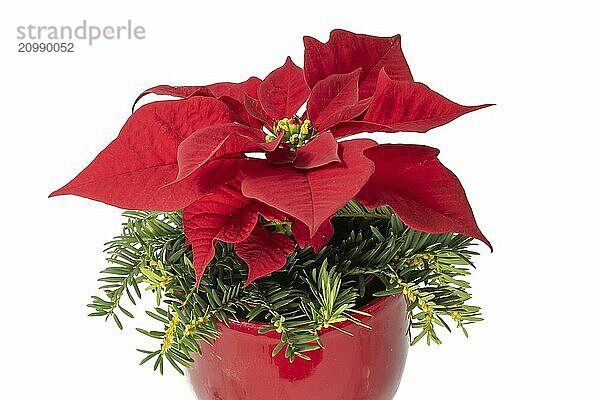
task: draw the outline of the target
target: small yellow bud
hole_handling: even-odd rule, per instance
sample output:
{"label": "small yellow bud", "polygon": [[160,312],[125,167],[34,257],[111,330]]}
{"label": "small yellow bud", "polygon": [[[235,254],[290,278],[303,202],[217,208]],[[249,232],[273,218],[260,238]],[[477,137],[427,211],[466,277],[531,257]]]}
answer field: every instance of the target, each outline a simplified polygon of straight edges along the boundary
{"label": "small yellow bud", "polygon": [[307,135],[308,134],[311,127],[311,121],[307,119],[302,124],[300,129],[300,133],[303,135]]}
{"label": "small yellow bud", "polygon": [[302,120],[297,116],[295,115],[290,118],[284,118],[276,122],[273,127],[274,134],[267,133],[266,142],[268,143],[273,141],[281,134],[281,144],[288,144],[291,146],[286,146],[291,152],[295,152],[298,148],[303,146],[314,138],[317,132],[313,127],[310,120]]}
{"label": "small yellow bud", "polygon": [[280,132],[278,131],[285,132],[289,132],[289,120],[286,118],[282,119],[277,122],[275,131]]}
{"label": "small yellow bud", "polygon": [[292,123],[289,126],[289,132],[294,135],[296,135],[300,133],[300,127],[298,124]]}
{"label": "small yellow bud", "polygon": [[165,332],[165,336],[161,348],[162,353],[166,352],[167,350],[171,348],[175,339],[176,330],[179,323],[179,318],[178,314],[174,314],[169,323],[170,324]]}
{"label": "small yellow bud", "polygon": [[278,320],[274,322],[274,326],[276,327],[276,332],[278,333],[282,333],[285,331],[285,327],[283,325],[284,320],[285,322],[285,318],[284,316],[280,316],[279,320]]}

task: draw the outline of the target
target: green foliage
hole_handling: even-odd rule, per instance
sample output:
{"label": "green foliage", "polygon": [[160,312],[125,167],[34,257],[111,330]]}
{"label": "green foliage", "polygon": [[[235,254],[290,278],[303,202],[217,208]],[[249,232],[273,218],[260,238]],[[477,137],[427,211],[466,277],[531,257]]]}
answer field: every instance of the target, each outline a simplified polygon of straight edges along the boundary
{"label": "green foliage", "polygon": [[165,360],[181,373],[193,363],[193,355],[201,352],[201,343],[219,339],[218,320],[227,325],[230,320],[245,319],[265,323],[261,333],[276,331],[282,339],[273,352],[273,356],[282,351],[291,363],[296,357],[310,359],[310,352],[322,347],[319,337],[321,329],[332,328],[348,333],[338,326],[348,320],[369,329],[359,319],[361,307],[378,296],[403,294],[407,300],[410,325],[409,334],[414,334],[413,345],[425,337],[428,344],[441,342],[436,329],[441,328],[450,331],[450,320],[467,335],[466,326],[481,320],[479,307],[468,305],[470,286],[464,278],[470,274],[472,251],[470,238],[455,234],[429,234],[410,229],[387,207],[370,210],[352,200],[333,217],[335,236],[317,255],[311,248],[298,249],[289,256],[285,267],[242,288],[247,276],[247,266],[235,253],[233,244],[216,243],[216,254],[198,286],[195,281],[191,248],[186,242],[180,212],[128,211],[121,235],[107,243],[106,252],[111,266],[102,271],[101,287],[104,297],[93,296],[89,306],[94,310],[90,315],[112,319],[122,329],[121,317],[134,317],[122,304],[126,297],[134,306],[142,294],[141,288],[155,296],[156,308],[145,312],[160,325],[156,330],[136,329],[141,333],[158,341],[154,350],[139,350],[144,356],[141,363],[153,361],[154,369],[163,372]]}

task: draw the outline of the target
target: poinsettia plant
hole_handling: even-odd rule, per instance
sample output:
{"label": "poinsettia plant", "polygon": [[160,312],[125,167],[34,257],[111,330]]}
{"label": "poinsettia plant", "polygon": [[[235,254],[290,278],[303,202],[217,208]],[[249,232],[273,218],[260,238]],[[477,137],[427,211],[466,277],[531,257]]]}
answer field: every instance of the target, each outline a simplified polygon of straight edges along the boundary
{"label": "poinsettia plant", "polygon": [[[438,161],[438,149],[412,144],[380,144],[370,139],[351,139],[352,135],[364,132],[425,132],[487,105],[461,106],[413,80],[400,46],[400,36],[378,37],[334,30],[326,44],[306,36],[303,69],[288,59],[263,80],[253,77],[241,83],[222,82],[203,86],[157,86],[142,92],[134,104],[134,111],[117,136],[80,174],[50,196],[74,194],[126,209],[122,233],[107,244],[111,266],[102,271],[102,297],[92,295],[92,316],[110,317],[122,328],[118,314],[133,317],[122,302],[141,297],[140,283],[156,295],[157,306],[146,314],[163,324],[163,330],[137,330],[161,342],[158,350],[139,350],[162,372],[165,359],[181,372],[192,364],[194,353],[201,353],[199,342],[215,340],[219,335],[218,320],[227,325],[230,319],[256,320],[264,324],[261,333],[277,331],[282,337],[272,356],[281,351],[292,361],[322,347],[319,334],[324,327],[344,330],[336,325],[347,320],[363,326],[361,308],[376,297],[401,294],[406,298],[410,328],[420,330],[412,340],[440,343],[435,327],[449,328],[448,317],[466,333],[465,326],[481,320],[479,307],[467,304],[471,298],[465,278],[470,272],[473,238],[491,246],[478,227],[458,178]],[[152,102],[135,109],[137,101],[147,94],[168,95],[179,99]]]}
{"label": "poinsettia plant", "polygon": [[[165,213],[155,229],[182,227],[185,240],[177,243],[183,253],[191,246],[195,286],[198,291],[208,266],[224,254],[217,249],[231,249],[246,272],[242,273],[243,287],[250,291],[253,283],[268,282],[270,274],[289,267],[290,256],[308,251],[314,254],[322,253],[338,229],[332,221],[345,206],[357,211],[354,217],[377,215],[398,218],[407,230],[435,235],[429,237],[440,241],[443,236],[474,238],[490,244],[478,227],[460,182],[438,159],[438,150],[427,146],[406,144],[380,144],[370,139],[350,139],[352,135],[365,132],[425,132],[487,105],[463,106],[414,81],[400,46],[400,36],[378,37],[334,30],[326,44],[306,36],[303,69],[289,59],[263,79],[252,77],[241,83],[218,83],[201,86],[157,86],[142,92],[136,101],[148,94],[167,95],[180,99],[151,102],[135,110],[118,135],[81,173],[50,196],[73,194],[131,210],[156,210]],[[166,258],[160,263],[153,259],[154,272],[139,271],[158,291],[166,288],[170,271],[160,280]],[[413,253],[407,265],[421,265],[431,259],[424,256],[415,262]],[[96,302],[97,315],[106,315],[108,306]],[[418,301],[407,285],[400,291]],[[386,284],[401,282],[385,273]],[[180,288],[169,292],[175,297],[186,291]],[[477,310],[465,308],[464,315],[475,315]],[[176,223],[178,210],[182,210],[182,224]],[[459,252],[464,250],[464,241],[455,243]],[[172,320],[167,318],[164,340]]]}

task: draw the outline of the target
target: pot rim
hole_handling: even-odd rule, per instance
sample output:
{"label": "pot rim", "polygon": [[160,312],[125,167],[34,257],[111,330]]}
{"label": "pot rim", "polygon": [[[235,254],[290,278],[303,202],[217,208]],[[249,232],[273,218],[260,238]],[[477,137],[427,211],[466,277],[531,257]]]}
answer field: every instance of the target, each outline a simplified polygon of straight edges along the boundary
{"label": "pot rim", "polygon": [[[216,322],[223,327],[225,327],[241,333],[257,335],[259,330],[270,325],[269,323],[261,322],[249,321],[240,317],[238,320],[230,319],[228,328],[221,320]],[[358,315],[355,317],[364,323],[374,316],[375,312],[382,308],[386,303],[394,299],[398,300],[403,298],[403,295],[389,295],[381,297],[376,297],[358,310],[369,314],[368,316]],[[330,327],[328,328],[323,328],[319,333],[320,336],[332,332],[340,332],[335,328]],[[260,335],[279,339],[281,335],[274,331],[270,331]],[[347,320],[340,323],[336,324],[337,328],[343,328],[354,323],[349,320]]]}

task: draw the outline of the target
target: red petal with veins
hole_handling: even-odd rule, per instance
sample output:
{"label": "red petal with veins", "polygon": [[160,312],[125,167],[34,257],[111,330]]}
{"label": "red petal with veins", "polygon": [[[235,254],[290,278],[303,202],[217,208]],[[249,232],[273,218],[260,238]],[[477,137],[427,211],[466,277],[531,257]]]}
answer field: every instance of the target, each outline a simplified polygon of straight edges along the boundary
{"label": "red petal with veins", "polygon": [[256,97],[262,80],[256,77],[250,77],[248,80],[238,83],[225,82],[208,85],[206,87],[212,94],[215,98],[229,97],[234,99],[241,103],[243,103],[245,95]]}
{"label": "red petal with veins", "polygon": [[341,162],[338,153],[338,143],[330,132],[325,132],[320,134],[315,138],[305,145],[297,149],[296,153],[296,157],[292,164],[297,168],[304,169],[310,169],[320,167],[335,162]]}
{"label": "red petal with veins", "polygon": [[214,245],[217,240],[232,243],[237,243],[246,239],[257,224],[258,209],[255,200],[244,197],[239,190],[239,180],[221,187],[213,193],[205,196],[183,209],[183,222],[185,234],[192,246],[194,258],[194,267],[198,284],[206,267],[215,255]]}
{"label": "red petal with veins", "polygon": [[163,85],[159,85],[148,89],[144,90],[135,100],[132,106],[132,111],[134,110],[137,103],[145,96],[149,94],[164,95],[182,98],[188,98],[197,91],[203,87],[201,86],[177,86]]}
{"label": "red petal with veins", "polygon": [[343,142],[339,144],[339,155],[342,163],[330,165],[326,167],[308,170],[301,170],[289,165],[275,165],[259,161],[250,164],[246,171],[246,176],[242,183],[242,192],[248,197],[255,198],[301,221],[307,225],[312,237],[321,224],[356,195],[368,180],[374,170],[373,164],[363,153],[365,149],[377,145],[374,141],[367,139],[358,139]]}
{"label": "red petal with veins", "polygon": [[337,124],[343,122],[353,119],[365,111],[369,104],[370,100],[359,102],[359,96],[358,81],[360,73],[360,69],[348,74],[338,74],[332,75],[320,81],[315,85],[309,98],[307,106],[308,116],[318,131],[324,131]]}
{"label": "red petal with veins", "polygon": [[[245,81],[240,83],[218,83],[206,86],[206,87],[212,95],[225,103],[230,109],[236,120],[243,124],[258,128],[262,126],[261,122],[248,113],[244,105],[246,95],[256,97],[258,93],[258,88],[263,80],[256,77],[252,77]],[[202,95],[201,90],[193,95]]]}
{"label": "red petal with veins", "polygon": [[464,191],[457,177],[437,160],[438,149],[417,145],[381,145],[366,150],[365,155],[375,162],[375,172],[355,199],[370,208],[387,205],[411,228],[431,233],[458,233],[478,239],[492,247],[478,227]]}
{"label": "red petal with veins", "polygon": [[445,124],[467,113],[490,106],[489,104],[476,106],[463,106],[451,101],[420,83],[394,81],[382,70],[372,102],[362,121],[350,121],[339,125],[332,130],[337,138],[361,132],[393,132],[404,131],[425,132],[431,129]]}
{"label": "red petal with veins", "polygon": [[249,95],[256,98],[258,87],[262,81],[256,77],[252,77],[245,81],[238,83],[225,82],[202,86],[176,86],[160,85],[146,90],[140,94],[133,104],[132,109],[133,110],[138,101],[147,94],[167,95],[175,97],[188,98],[194,96],[214,97],[222,101],[228,106],[236,121],[254,127],[259,128],[262,124],[247,112],[244,106],[244,96]]}
{"label": "red petal with veins", "polygon": [[235,245],[235,251],[238,256],[248,264],[248,278],[244,286],[245,287],[257,279],[267,275],[282,268],[286,263],[288,254],[294,251],[295,245],[292,239],[285,235],[280,233],[269,232],[258,225],[248,238],[242,242]]}
{"label": "red petal with veins", "polygon": [[271,152],[277,149],[284,135],[277,136],[275,140],[271,142],[266,142],[266,137],[265,133],[261,130],[257,129],[247,129],[245,130],[239,130],[239,134],[244,137],[251,141],[262,150],[267,152]]}
{"label": "red petal with veins", "polygon": [[374,123],[361,120],[354,120],[340,123],[330,129],[335,138],[337,139],[353,135],[360,133],[381,132],[395,132],[391,127],[381,124]]}
{"label": "red petal with veins", "polygon": [[235,121],[247,126],[256,128],[261,129],[263,125],[262,121],[254,117],[249,113],[244,105],[233,98],[227,96],[223,96],[218,99],[227,105],[230,111],[235,118]]}
{"label": "red petal with veins", "polygon": [[[178,158],[179,172],[177,178],[178,181],[184,179],[210,160],[222,158],[243,157],[245,152],[252,152],[261,150],[261,147],[256,144],[253,140],[248,139],[245,135],[253,135],[248,131],[254,131],[255,129],[242,125],[236,124],[221,124],[206,127],[195,132],[179,144],[177,160]],[[263,133],[259,131],[262,135],[264,137]]]}
{"label": "red petal with veins", "polygon": [[406,131],[425,132],[430,129],[446,124],[464,114],[489,106],[490,105],[468,106],[463,106],[451,101],[420,83],[394,81],[383,70],[379,78],[373,100],[364,118],[365,121],[384,125],[395,131]]}
{"label": "red petal with veins", "polygon": [[291,152],[289,144],[284,144],[270,152],[266,152],[266,158],[270,163],[277,164],[291,164],[295,160],[297,156],[297,152]]}
{"label": "red petal with veins", "polygon": [[203,96],[219,98],[225,96],[231,97],[243,104],[244,92],[251,96],[256,97],[258,87],[262,81],[256,77],[252,77],[245,81],[238,83],[225,82],[212,84],[203,86],[181,86],[159,85],[148,89],[142,92],[136,99],[132,107],[133,110],[140,99],[149,94],[164,95],[183,98],[188,98],[194,96]]}
{"label": "red petal with veins", "polygon": [[261,122],[271,131],[275,121],[274,118],[270,117],[263,108],[258,99],[246,95],[244,98],[244,105],[245,109],[249,115]]}
{"label": "red petal with veins", "polygon": [[212,193],[217,190],[222,186],[238,180],[241,172],[250,160],[243,158],[222,159],[222,158],[209,161],[189,176],[179,181],[172,182],[164,187],[165,189],[172,185],[187,185],[194,188],[198,194],[196,198]]}
{"label": "red petal with veins", "polygon": [[270,73],[261,84],[258,89],[258,99],[264,110],[269,116],[275,120],[293,116],[300,107],[307,99],[311,92],[304,79],[303,70],[292,62],[289,56],[283,66]]}
{"label": "red petal with veins", "polygon": [[296,241],[302,249],[308,245],[312,247],[315,253],[320,252],[325,245],[329,242],[334,233],[334,229],[330,221],[331,220],[326,220],[312,237],[310,236],[308,227],[300,221],[293,221],[291,228],[293,234]]}
{"label": "red petal with veins", "polygon": [[128,119],[117,138],[106,147],[84,170],[65,186],[51,194],[51,196],[73,194],[99,201],[122,208],[143,210],[156,209],[167,211],[180,209],[194,201],[199,195],[196,185],[175,185],[165,186],[177,177],[177,150],[179,143],[195,131],[210,125],[232,122],[232,118],[226,106],[218,100],[204,97],[195,97],[185,100],[156,102],[143,106]]}
{"label": "red petal with veins", "polygon": [[304,37],[305,51],[304,69],[307,83],[312,88],[320,81],[334,74],[346,74],[362,68],[359,79],[360,99],[369,97],[374,93],[377,79],[380,70],[385,67],[387,72],[394,80],[407,81],[413,80],[410,70],[401,49],[400,36],[386,37],[379,37],[354,33],[343,30],[335,30],[331,32],[328,43],[323,43],[311,37]]}

